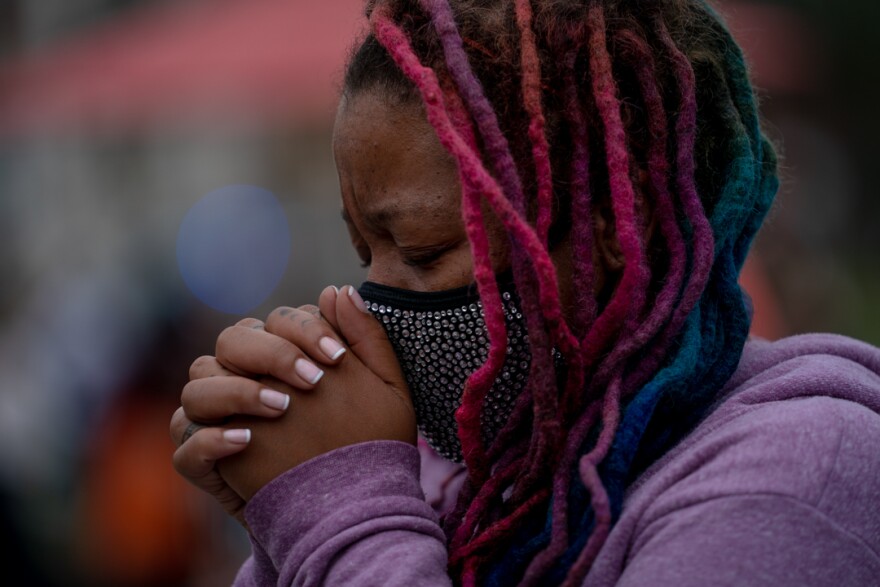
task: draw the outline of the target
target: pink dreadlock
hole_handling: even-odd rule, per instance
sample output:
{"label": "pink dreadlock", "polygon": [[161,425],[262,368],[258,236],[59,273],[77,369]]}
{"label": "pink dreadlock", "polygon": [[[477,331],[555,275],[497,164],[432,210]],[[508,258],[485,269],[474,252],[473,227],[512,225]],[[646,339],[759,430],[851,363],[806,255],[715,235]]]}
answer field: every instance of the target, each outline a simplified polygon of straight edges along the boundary
{"label": "pink dreadlock", "polygon": [[[754,99],[740,52],[716,15],[700,0],[565,0],[497,2],[470,0],[373,0],[366,8],[373,30],[354,55],[346,76],[346,93],[378,88],[424,107],[426,117],[457,164],[462,188],[462,209],[491,346],[487,361],[469,378],[456,419],[468,476],[455,508],[444,521],[449,540],[451,572],[464,584],[580,585],[610,532],[622,503],[623,491],[646,462],[662,454],[690,427],[735,367],[749,325],[735,275],[776,189],[774,154],[758,127]],[[496,216],[510,236],[514,277],[527,323],[531,360],[529,380],[505,426],[488,447],[481,436],[481,415],[486,396],[505,360],[507,333],[485,225],[486,209]],[[597,209],[610,215],[623,262],[623,270],[596,296],[594,253]],[[565,238],[572,250],[573,307],[564,309],[550,252]],[[561,352],[566,368],[558,373],[552,352]],[[687,410],[688,417],[676,418],[672,406]],[[698,77],[716,84],[705,90]]]}

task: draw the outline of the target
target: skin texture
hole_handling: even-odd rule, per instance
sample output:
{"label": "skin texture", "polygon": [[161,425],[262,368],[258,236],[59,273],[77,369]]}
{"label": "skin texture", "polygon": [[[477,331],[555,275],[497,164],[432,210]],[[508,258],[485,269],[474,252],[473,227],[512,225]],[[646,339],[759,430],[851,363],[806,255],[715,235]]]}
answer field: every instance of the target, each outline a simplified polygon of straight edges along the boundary
{"label": "skin texture", "polygon": [[[327,295],[322,301],[322,313],[339,326],[348,350],[333,369],[327,369],[319,384],[310,390],[302,390],[278,380],[271,380],[272,385],[291,395],[290,409],[274,422],[251,416],[236,416],[230,424],[251,429],[253,434],[248,450],[218,463],[219,472],[233,490],[247,500],[265,484],[285,471],[320,454],[351,444],[380,439],[398,440],[415,444],[416,440],[415,416],[404,378],[382,328],[372,317],[359,309],[347,286],[336,296]],[[289,308],[281,308],[272,313],[265,323],[266,332],[295,343],[300,347],[316,351],[306,332],[310,314]]]}
{"label": "skin texture", "polygon": [[[227,455],[220,427],[209,427],[199,430],[175,452],[174,465],[182,475],[217,498],[231,514],[241,520],[241,510],[245,502],[264,485],[291,467],[336,448],[368,440],[391,439],[412,443],[416,441],[415,416],[402,373],[381,326],[363,308],[363,302],[349,285],[337,292],[327,287],[319,300],[321,319],[306,309],[277,308],[259,329],[260,321],[246,320],[224,331],[218,339],[218,357],[198,359],[192,369],[194,378],[182,393],[183,408],[173,417],[171,435],[179,441],[189,421],[214,422],[223,417],[224,429],[249,429],[252,433],[250,442]],[[287,357],[293,345],[315,357],[321,354],[319,340],[328,335],[344,341],[346,351],[325,374],[319,384],[303,390]],[[267,387],[291,395],[290,406],[267,419],[264,405],[257,414],[250,411],[259,404],[259,391]],[[249,373],[247,377],[232,374],[236,371]],[[237,364],[232,365],[228,356],[233,355]]]}
{"label": "skin texture", "polygon": [[[362,261],[369,265],[368,280],[414,291],[435,291],[463,286],[472,282],[472,262],[460,208],[461,193],[454,161],[442,147],[419,109],[409,104],[393,104],[379,94],[370,93],[353,98],[344,98],[338,110],[333,141],[334,154],[339,176],[344,218],[354,247]],[[503,234],[496,220],[489,227],[495,272],[506,268],[509,262]]]}
{"label": "skin texture", "polygon": [[[354,247],[362,262],[369,267],[368,280],[412,291],[436,291],[464,286],[473,282],[473,263],[461,213],[461,188],[454,160],[441,145],[420,103],[403,103],[373,90],[358,95],[343,97],[337,112],[333,144],[341,191],[344,218]],[[594,223],[597,234],[593,265],[597,268],[595,294],[599,293],[623,267],[623,257],[616,238],[611,208],[599,206],[594,211]],[[505,231],[488,206],[483,204],[494,272],[498,273],[510,267],[509,243]],[[563,306],[569,310],[572,302],[571,281],[572,266],[570,241],[566,237],[550,252],[559,277]]]}
{"label": "skin texture", "polygon": [[[360,298],[346,285],[338,290],[330,286],[321,293],[318,305],[275,309],[264,322],[250,317],[223,331],[217,339],[216,356],[199,357],[190,369],[190,381],[181,394],[182,407],[172,417],[170,433],[178,448],[174,456],[175,469],[192,483],[214,496],[227,512],[244,524],[242,508],[254,493],[277,476],[311,458],[340,447],[373,439],[393,439],[416,443],[415,417],[400,367],[381,326],[358,306]],[[472,258],[461,215],[459,178],[455,164],[438,140],[420,104],[399,103],[377,93],[369,92],[341,100],[334,129],[333,149],[339,175],[343,213],[353,247],[368,269],[367,280],[413,291],[435,291],[465,286],[473,281]],[[608,208],[595,208],[597,293],[622,269],[622,259]],[[499,272],[509,268],[508,240],[500,225],[485,208],[494,271]],[[565,239],[552,252],[558,275],[564,307],[571,309],[571,248]],[[291,396],[287,409],[265,403],[260,393],[268,388]],[[319,381],[311,383],[296,366],[304,359],[325,372]],[[347,351],[333,360],[322,347],[321,340],[329,337]],[[185,443],[180,441],[191,422],[203,425]],[[249,440],[240,432],[223,434],[231,430],[250,430]]]}

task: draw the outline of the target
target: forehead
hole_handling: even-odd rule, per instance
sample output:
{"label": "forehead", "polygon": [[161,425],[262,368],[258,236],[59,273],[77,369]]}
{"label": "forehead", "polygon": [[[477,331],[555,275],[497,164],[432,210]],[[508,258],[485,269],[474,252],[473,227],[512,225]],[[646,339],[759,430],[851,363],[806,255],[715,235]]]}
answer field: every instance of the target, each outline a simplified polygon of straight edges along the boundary
{"label": "forehead", "polygon": [[398,215],[424,214],[432,218],[460,217],[458,174],[453,160],[441,145],[433,129],[425,118],[421,105],[396,102],[376,93],[370,92],[343,98],[338,109],[333,136],[333,149],[342,187],[344,208],[351,217],[357,215],[385,224]]}

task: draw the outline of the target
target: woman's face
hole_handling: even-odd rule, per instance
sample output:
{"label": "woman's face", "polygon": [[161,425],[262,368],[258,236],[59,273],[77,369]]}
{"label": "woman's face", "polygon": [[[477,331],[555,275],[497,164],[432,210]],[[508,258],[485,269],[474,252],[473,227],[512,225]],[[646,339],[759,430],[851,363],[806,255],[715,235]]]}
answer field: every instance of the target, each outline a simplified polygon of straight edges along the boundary
{"label": "woman's face", "polygon": [[[385,285],[416,291],[434,291],[454,288],[469,284],[473,281],[471,253],[461,213],[459,180],[455,162],[442,146],[419,104],[395,102],[376,92],[366,92],[344,98],[340,103],[334,128],[333,147],[342,196],[343,215],[354,247],[362,261],[369,267],[368,280]],[[485,214],[495,269],[497,273],[507,267],[507,242],[503,232],[491,215]]]}
{"label": "woman's face", "polygon": [[[343,98],[338,108],[333,135],[333,148],[340,184],[343,214],[354,247],[362,262],[369,267],[367,279],[376,283],[413,291],[437,291],[469,285],[474,282],[471,252],[462,218],[460,184],[455,162],[440,143],[420,103],[401,103],[376,92],[367,91]],[[622,269],[613,260],[617,246],[611,223],[595,208],[594,213],[594,296],[605,286],[607,273]],[[506,231],[484,201],[483,216],[489,242],[493,269],[496,274],[510,268],[510,249]],[[557,272],[563,310],[570,318],[575,298],[572,282],[572,263],[570,242],[566,236],[550,253]]]}

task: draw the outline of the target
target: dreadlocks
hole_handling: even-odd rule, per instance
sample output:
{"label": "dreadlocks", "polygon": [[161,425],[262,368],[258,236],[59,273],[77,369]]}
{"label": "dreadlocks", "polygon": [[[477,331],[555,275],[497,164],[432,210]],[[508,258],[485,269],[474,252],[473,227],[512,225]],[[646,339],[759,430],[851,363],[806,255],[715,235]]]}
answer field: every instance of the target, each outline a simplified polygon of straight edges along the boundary
{"label": "dreadlocks", "polygon": [[[450,571],[463,584],[580,585],[620,513],[626,486],[697,424],[737,366],[751,319],[737,279],[748,249],[778,187],[774,151],[761,132],[756,102],[741,52],[717,14],[701,0],[567,0],[488,2],[481,0],[373,0],[366,6],[372,29],[350,60],[345,82],[348,94],[375,88],[406,103],[420,101],[442,144],[457,162],[462,190],[462,208],[491,347],[486,362],[469,378],[456,419],[468,476],[454,509],[443,519],[450,550]],[[507,338],[502,303],[491,262],[484,215],[487,208],[502,222],[511,243],[513,275],[526,319],[531,360],[528,382],[507,424],[487,447],[481,434],[481,415],[487,393],[503,367]],[[610,210],[624,263],[620,276],[596,297],[592,250],[596,237],[592,217],[597,205]],[[550,253],[563,237],[571,240],[575,309],[565,314]],[[565,358],[562,369],[552,360],[555,350]]]}

